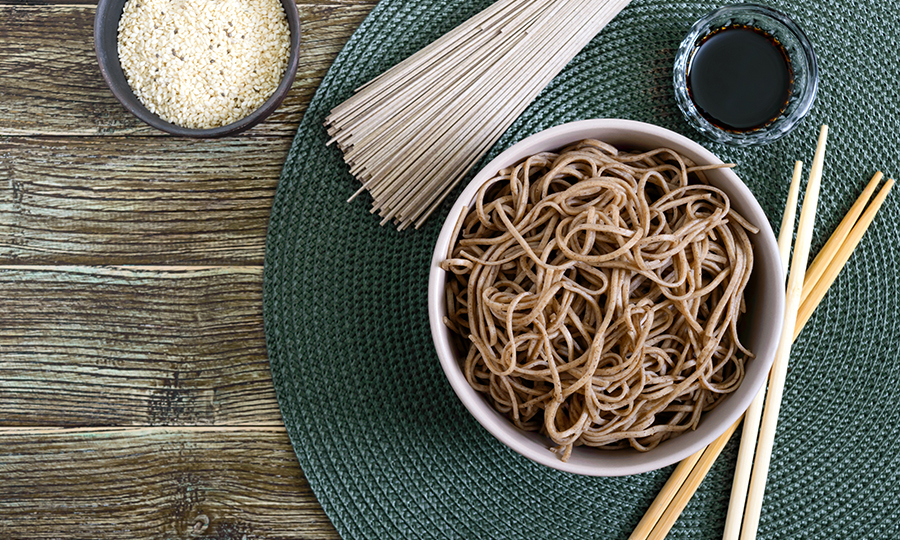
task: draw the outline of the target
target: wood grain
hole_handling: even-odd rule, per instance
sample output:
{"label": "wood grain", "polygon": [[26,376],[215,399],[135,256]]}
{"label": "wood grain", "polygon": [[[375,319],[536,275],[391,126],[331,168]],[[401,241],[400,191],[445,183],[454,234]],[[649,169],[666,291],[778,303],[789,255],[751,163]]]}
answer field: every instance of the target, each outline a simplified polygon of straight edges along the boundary
{"label": "wood grain", "polygon": [[280,171],[290,145],[288,138],[237,138],[214,141],[167,138],[92,137],[0,138],[0,264],[239,264],[262,265],[267,221]]}
{"label": "wood grain", "polygon": [[303,32],[300,66],[294,87],[282,106],[265,122],[240,137],[214,141],[173,139],[144,125],[125,111],[106,87],[95,64],[92,34],[95,0],[0,0],[0,405],[0,539],[102,538],[331,539],[339,538],[304,479],[282,424],[266,357],[261,300],[263,252],[268,215],[281,166],[307,103],[339,50],[377,0],[303,0],[298,3]]}
{"label": "wood grain", "polygon": [[[123,108],[106,87],[97,67],[93,47],[93,21],[95,10],[94,5],[0,6],[0,135],[165,135],[140,122]],[[348,38],[375,4],[375,0],[345,1],[308,0],[297,2],[301,18],[302,40],[300,64],[292,90],[278,110],[264,122],[247,132],[246,136],[262,135],[293,136],[309,101],[329,66]]]}
{"label": "wood grain", "polygon": [[0,268],[0,401],[2,405],[1,426],[220,425],[282,425],[266,354],[262,315],[261,268],[234,267],[228,268],[141,269],[120,267]]}
{"label": "wood grain", "polygon": [[0,537],[22,539],[81,538],[155,539],[162,538],[237,540],[267,538],[337,539],[338,535],[319,506],[303,477],[285,431],[281,428],[270,431],[252,430],[223,433],[218,431],[158,429],[96,432],[25,432],[0,436]]}

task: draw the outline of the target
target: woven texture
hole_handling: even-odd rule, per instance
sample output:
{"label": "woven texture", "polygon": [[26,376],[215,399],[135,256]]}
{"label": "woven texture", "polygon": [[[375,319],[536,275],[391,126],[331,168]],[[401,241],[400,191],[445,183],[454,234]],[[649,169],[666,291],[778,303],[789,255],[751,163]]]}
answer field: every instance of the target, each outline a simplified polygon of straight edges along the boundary
{"label": "woven texture", "polygon": [[[285,422],[302,468],[326,512],[345,539],[426,538],[502,539],[627,538],[672,470],[609,479],[580,477],[534,465],[497,442],[468,415],[444,378],[431,343],[426,308],[427,271],[434,242],[450,201],[418,232],[379,227],[366,199],[344,202],[358,187],[334,147],[325,147],[324,116],[359,86],[485,7],[488,0],[383,0],[355,33],[323,81],[304,118],[285,166],[272,211],[265,264],[265,322],[272,372]],[[798,341],[792,355],[759,535],[763,539],[900,539],[900,370],[895,355],[900,347],[897,256],[900,210],[894,193]],[[738,163],[737,172],[757,197],[774,225],[780,221],[794,159],[811,162],[818,126],[827,122],[831,129],[813,251],[817,251],[877,168],[895,176],[900,170],[897,30],[900,18],[890,2],[795,0],[772,4],[795,19],[811,38],[820,63],[820,92],[813,112],[794,133],[769,146],[743,150],[703,142],[724,160]],[[651,122],[699,139],[679,116],[671,86],[673,55],[692,22],[720,3],[635,0],[548,87],[496,145],[492,155],[530,134],[570,120],[609,117]],[[668,537],[675,539],[721,538],[736,453],[735,436]]]}

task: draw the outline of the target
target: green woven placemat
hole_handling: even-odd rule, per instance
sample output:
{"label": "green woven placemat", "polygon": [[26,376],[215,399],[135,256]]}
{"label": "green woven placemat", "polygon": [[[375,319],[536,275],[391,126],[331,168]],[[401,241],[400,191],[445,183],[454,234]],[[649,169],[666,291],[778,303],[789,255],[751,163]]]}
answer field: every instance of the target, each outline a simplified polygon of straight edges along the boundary
{"label": "green woven placemat", "polygon": [[[348,205],[345,201],[358,188],[334,147],[325,147],[324,116],[359,86],[488,5],[488,0],[383,0],[355,33],[323,81],[302,122],[282,174],[272,212],[265,263],[265,325],[272,371],[284,420],[304,472],[326,512],[345,539],[430,538],[498,539],[627,538],[672,470],[609,479],[579,477],[533,464],[496,441],[469,416],[444,379],[431,343],[426,308],[427,275],[431,251],[448,204],[420,230],[400,232],[378,225],[365,196]],[[900,539],[900,340],[897,261],[900,210],[893,194],[797,343],[792,356],[759,535],[763,539]],[[810,36],[820,62],[821,83],[815,110],[794,133],[772,145],[746,150],[708,144],[723,160],[732,161],[774,224],[780,221],[793,160],[811,161],[819,124],[832,127],[813,249],[819,248],[877,168],[894,175],[900,171],[898,124],[898,10],[887,1],[797,0],[772,4],[793,17]],[[677,46],[693,21],[721,3],[635,0],[574,60],[502,138],[491,155],[530,134],[571,120],[606,117],[652,122],[699,139],[681,119],[671,90],[672,64]],[[736,450],[732,441],[683,513],[669,538],[721,538]]]}

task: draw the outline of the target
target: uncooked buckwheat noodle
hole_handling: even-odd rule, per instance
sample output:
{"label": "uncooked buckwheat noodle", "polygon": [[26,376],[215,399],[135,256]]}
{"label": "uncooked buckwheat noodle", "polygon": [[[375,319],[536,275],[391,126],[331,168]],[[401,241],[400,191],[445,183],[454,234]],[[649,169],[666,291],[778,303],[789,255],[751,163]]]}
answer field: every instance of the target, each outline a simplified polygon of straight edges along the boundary
{"label": "uncooked buckwheat noodle", "polygon": [[469,383],[521,429],[542,432],[556,444],[563,460],[568,460],[574,445],[650,450],[668,438],[697,426],[702,416],[742,383],[745,362],[754,355],[739,342],[737,322],[744,309],[743,293],[752,270],[753,255],[748,233],[759,232],[731,208],[729,198],[720,190],[705,183],[704,171],[724,165],[698,166],[671,150],[659,149],[643,153],[625,153],[597,140],[584,140],[557,153],[539,153],[501,171],[479,191],[472,207],[459,226],[458,239],[442,266],[448,272],[446,324],[461,337],[467,351],[463,368]]}
{"label": "uncooked buckwheat noodle", "polygon": [[402,230],[412,224],[419,227],[464,176],[543,89],[606,24],[628,4],[629,0],[497,0],[494,4],[356,91],[355,95],[331,111],[325,122],[332,142],[336,142],[353,174],[363,185],[351,199],[366,190],[373,196],[373,212],[378,212],[384,224],[394,220]]}

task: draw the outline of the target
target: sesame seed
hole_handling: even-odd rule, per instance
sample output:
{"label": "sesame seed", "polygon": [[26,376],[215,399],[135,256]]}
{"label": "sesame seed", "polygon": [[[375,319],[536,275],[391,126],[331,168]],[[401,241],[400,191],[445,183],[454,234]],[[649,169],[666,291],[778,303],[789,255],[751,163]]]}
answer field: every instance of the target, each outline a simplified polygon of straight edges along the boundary
{"label": "sesame seed", "polygon": [[[128,82],[144,105],[167,121],[189,128],[212,128],[232,123],[262,105],[278,86],[287,66],[290,47],[290,33],[282,4],[277,0],[183,0],[174,4],[167,0],[127,0],[118,30],[118,46],[120,61]],[[215,55],[212,51],[230,42],[226,55]],[[235,46],[231,38],[239,34],[245,46]],[[171,50],[171,56],[159,52]]]}

